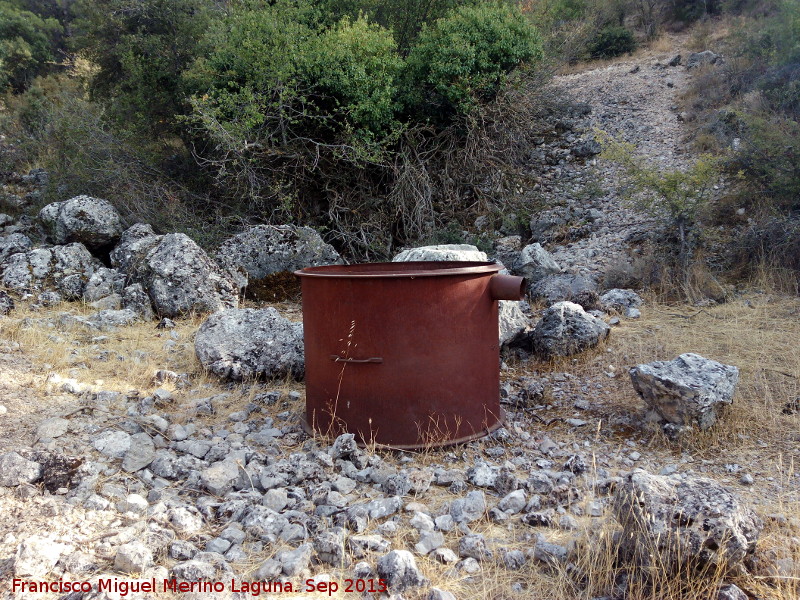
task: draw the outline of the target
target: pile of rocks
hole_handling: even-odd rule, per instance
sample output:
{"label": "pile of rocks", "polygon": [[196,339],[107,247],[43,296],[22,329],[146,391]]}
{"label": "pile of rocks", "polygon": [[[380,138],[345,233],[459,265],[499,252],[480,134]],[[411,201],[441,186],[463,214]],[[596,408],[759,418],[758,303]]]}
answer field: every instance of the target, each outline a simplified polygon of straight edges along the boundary
{"label": "pile of rocks", "polygon": [[[453,576],[467,582],[487,569],[559,568],[569,571],[579,559],[583,527],[578,519],[591,519],[597,528],[612,515],[623,528],[620,550],[638,564],[644,555],[680,570],[692,565],[715,564],[734,569],[753,554],[763,523],[731,492],[713,481],[684,474],[654,475],[641,470],[613,475],[604,469],[591,471],[588,457],[551,443],[549,447],[512,442],[506,429],[496,433],[481,456],[460,467],[454,453],[445,453],[421,467],[410,455],[398,460],[359,449],[352,434],[343,434],[328,444],[304,438],[296,424],[267,417],[268,408],[291,399],[272,391],[226,417],[231,431],[181,423],[189,407],[147,412],[148,400],[102,398],[103,404],[130,417],[86,437],[83,459],[72,464],[52,452],[24,451],[0,454],[0,496],[38,497],[37,481],[56,495],[41,498],[90,523],[102,530],[88,542],[63,534],[53,537],[44,532],[19,540],[11,565],[15,578],[90,578],[136,576],[146,579],[273,581],[298,586],[309,578],[382,578],[392,593],[431,586],[418,560],[433,560],[450,568]],[[73,416],[41,424],[39,435],[44,445],[77,434],[85,417]],[[228,398],[218,396],[193,401],[191,410],[224,413]],[[509,536],[480,534],[489,522],[509,527]],[[156,392],[159,407],[173,400],[166,391]],[[241,570],[254,556],[267,556],[256,564]],[[549,532],[559,532],[560,542],[551,541]]]}
{"label": "pile of rocks", "polygon": [[247,287],[248,281],[310,265],[340,263],[342,258],[311,229],[291,226],[275,227],[255,227],[223,243],[217,254],[220,265],[185,234],[176,233],[158,236],[148,224],[136,224],[125,230],[119,213],[108,201],[84,195],[45,206],[38,215],[43,244],[36,246],[30,236],[36,237],[32,223],[0,215],[3,231],[0,240],[0,285],[19,295],[35,298],[40,305],[49,306],[65,301],[82,300],[99,312],[79,322],[101,329],[137,320],[211,313],[237,306],[241,289]]}

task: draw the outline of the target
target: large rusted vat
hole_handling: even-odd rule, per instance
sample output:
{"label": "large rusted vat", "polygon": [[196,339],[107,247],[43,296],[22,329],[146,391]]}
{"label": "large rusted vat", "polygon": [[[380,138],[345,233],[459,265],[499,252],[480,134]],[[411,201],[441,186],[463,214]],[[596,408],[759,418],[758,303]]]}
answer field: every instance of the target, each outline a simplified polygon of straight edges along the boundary
{"label": "large rusted vat", "polygon": [[525,286],[523,278],[497,274],[503,265],[484,262],[400,262],[312,267],[295,272],[301,278],[306,366],[306,431],[335,435],[351,431],[363,442],[405,448],[453,444],[478,438],[498,428],[502,422],[499,395],[498,299],[521,299]]}

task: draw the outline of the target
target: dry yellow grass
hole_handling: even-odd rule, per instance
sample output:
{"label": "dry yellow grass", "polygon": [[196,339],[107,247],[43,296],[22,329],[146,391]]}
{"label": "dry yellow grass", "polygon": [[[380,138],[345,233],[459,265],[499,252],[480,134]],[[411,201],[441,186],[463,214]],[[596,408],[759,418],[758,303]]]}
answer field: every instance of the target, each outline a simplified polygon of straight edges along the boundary
{"label": "dry yellow grass", "polygon": [[800,303],[797,299],[764,293],[749,295],[724,304],[704,308],[662,305],[644,306],[641,320],[627,322],[614,332],[617,339],[614,352],[629,365],[656,360],[670,360],[685,352],[693,352],[723,363],[737,366],[740,370],[740,379],[734,404],[726,418],[707,434],[697,434],[696,442],[705,442],[712,447],[723,443],[730,448],[743,445],[741,436],[760,439],[769,444],[769,453],[776,455],[797,449],[797,427],[800,423],[797,416],[781,414],[785,405],[800,396]]}

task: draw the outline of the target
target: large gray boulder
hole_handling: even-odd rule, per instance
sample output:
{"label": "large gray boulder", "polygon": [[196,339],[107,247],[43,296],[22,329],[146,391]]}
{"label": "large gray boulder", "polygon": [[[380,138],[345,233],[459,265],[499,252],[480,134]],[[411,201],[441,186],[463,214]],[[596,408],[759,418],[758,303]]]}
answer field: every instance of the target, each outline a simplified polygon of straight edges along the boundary
{"label": "large gray boulder", "polygon": [[657,412],[665,421],[679,425],[688,425],[695,424],[704,430],[712,426],[716,421],[723,407],[732,403],[735,387],[738,381],[739,371],[737,367],[722,364],[693,353],[687,353],[679,356],[672,361],[657,361],[652,363],[637,365],[630,370],[630,376],[634,387],[649,407]]}
{"label": "large gray boulder", "polygon": [[110,253],[110,262],[113,267],[126,274],[137,264],[141,262],[147,254],[151,250],[163,239],[163,235],[157,235],[149,224],[137,223],[123,232],[117,245]]}
{"label": "large gray boulder", "polygon": [[564,301],[557,303],[546,309],[542,317],[535,327],[531,335],[532,349],[538,354],[547,358],[557,356],[569,356],[585,350],[595,346],[608,335],[610,328],[605,322],[585,312],[582,307],[571,302]]}
{"label": "large gray boulder", "polygon": [[722,568],[735,568],[754,550],[763,525],[759,517],[734,494],[712,479],[687,477],[677,478],[654,475],[638,469],[628,475],[617,489],[613,499],[613,513],[624,529],[621,537],[625,548],[635,560],[671,571],[688,566],[718,566]]}
{"label": "large gray boulder", "polygon": [[108,201],[83,195],[65,201],[49,204],[40,210],[39,219],[45,228],[50,239],[56,244],[65,244],[71,242],[80,242],[92,250],[101,250],[114,244],[119,238],[124,229],[119,213]]}
{"label": "large gray boulder", "polygon": [[450,244],[444,245],[427,246],[404,250],[395,256],[391,262],[430,261],[474,261],[483,262],[488,261],[487,254],[479,250],[476,246],[464,244]]}
{"label": "large gray boulder", "polygon": [[516,263],[513,267],[513,272],[526,278],[530,284],[536,283],[549,275],[560,273],[561,269],[550,253],[545,250],[538,242],[527,246],[523,249]]}
{"label": "large gray boulder", "polygon": [[289,273],[306,267],[336,264],[342,264],[342,259],[333,247],[325,242],[315,230],[309,227],[300,227],[292,225],[257,225],[223,242],[215,254],[216,260],[228,271],[236,277],[239,287],[246,287],[251,291],[258,290],[269,276],[281,273]]}
{"label": "large gray boulder", "polygon": [[235,380],[249,379],[256,377],[279,377],[288,374],[300,379],[304,373],[303,327],[301,323],[293,323],[283,317],[273,308],[261,309],[231,309],[211,315],[201,326],[195,337],[195,349],[197,357],[204,366],[218,376]]}
{"label": "large gray boulder", "polygon": [[515,340],[527,330],[531,324],[530,311],[529,305],[524,301],[500,301],[498,309],[499,335],[499,339],[501,347],[506,346]]}
{"label": "large gray boulder", "polygon": [[[7,259],[3,265],[3,274],[0,282],[4,286],[19,293],[38,291],[55,288],[61,291],[64,280],[72,276],[82,288],[96,270],[103,266],[81,243],[72,243],[66,245],[49,248],[38,248],[27,252],[14,254]],[[64,294],[72,297],[72,292]]]}
{"label": "large gray boulder", "polygon": [[184,234],[172,233],[157,239],[147,252],[143,254],[143,248],[155,241],[148,235],[133,243],[138,249],[133,251],[129,244],[120,266],[124,261],[129,281],[143,284],[157,312],[162,317],[174,317],[213,312],[236,307],[238,303],[238,291],[235,284],[208,256],[194,241]]}
{"label": "large gray boulder", "polygon": [[22,233],[12,233],[2,237],[0,237],[0,264],[2,264],[6,259],[14,254],[28,252],[33,246],[32,240]]}
{"label": "large gray boulder", "polygon": [[532,300],[542,301],[547,304],[551,304],[562,301],[571,301],[587,294],[596,293],[597,286],[594,281],[581,275],[569,274],[550,274],[530,285],[528,291]]}

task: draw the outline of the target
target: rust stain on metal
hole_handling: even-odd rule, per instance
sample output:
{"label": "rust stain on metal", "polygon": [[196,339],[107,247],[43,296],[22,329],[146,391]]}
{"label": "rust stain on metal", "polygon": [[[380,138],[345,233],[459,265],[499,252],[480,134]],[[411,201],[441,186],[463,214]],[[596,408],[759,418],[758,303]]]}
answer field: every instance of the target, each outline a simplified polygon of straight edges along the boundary
{"label": "rust stain on metal", "polygon": [[400,448],[415,448],[460,443],[484,436],[501,425],[503,417],[499,402],[498,299],[521,299],[526,287],[523,278],[497,274],[503,265],[481,262],[404,262],[312,267],[295,272],[301,278],[304,325],[307,399],[304,428],[326,434],[354,433],[364,443],[373,443]]}

